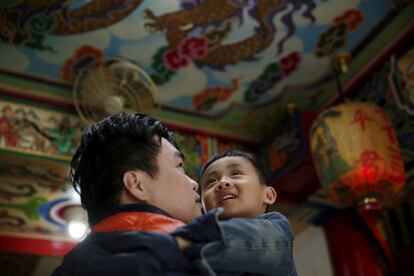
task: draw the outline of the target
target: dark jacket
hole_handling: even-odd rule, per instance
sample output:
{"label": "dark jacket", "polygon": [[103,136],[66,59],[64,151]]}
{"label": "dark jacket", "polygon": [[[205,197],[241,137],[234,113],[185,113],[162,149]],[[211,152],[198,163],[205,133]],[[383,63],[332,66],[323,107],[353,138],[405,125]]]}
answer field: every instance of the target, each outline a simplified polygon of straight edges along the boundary
{"label": "dark jacket", "polygon": [[[199,274],[198,270],[193,267],[192,263],[182,255],[174,237],[166,234],[185,224],[172,218],[165,212],[153,206],[141,205],[127,205],[117,207],[104,215],[91,229],[91,233],[70,252],[65,257],[62,263],[55,271],[53,275],[74,275],[78,276],[87,275],[113,275],[117,276],[130,275],[184,275]],[[218,229],[208,234],[210,239],[219,241],[220,235]],[[214,216],[210,215],[207,224],[215,225]]]}
{"label": "dark jacket", "polygon": [[[225,221],[219,221],[218,217],[221,211],[216,209],[196,219],[188,225],[180,227],[183,223],[172,218],[165,212],[155,207],[143,205],[129,205],[118,207],[102,217],[92,228],[92,232],[65,257],[63,262],[53,275],[117,275],[198,275],[203,274],[216,275],[242,275],[247,272],[251,275],[296,275],[292,254],[293,242],[293,236],[287,219],[279,213],[268,213],[256,219],[235,218]],[[181,253],[173,236],[180,236],[193,241],[193,245]],[[166,234],[175,229],[179,227],[170,235]]]}

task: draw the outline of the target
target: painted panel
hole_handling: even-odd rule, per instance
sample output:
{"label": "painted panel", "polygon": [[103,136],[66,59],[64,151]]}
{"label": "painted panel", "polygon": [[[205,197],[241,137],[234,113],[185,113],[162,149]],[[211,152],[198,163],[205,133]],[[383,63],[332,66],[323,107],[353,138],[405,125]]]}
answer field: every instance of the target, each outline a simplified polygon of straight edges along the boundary
{"label": "painted panel", "polygon": [[[274,104],[282,102],[298,93],[311,97],[320,92],[316,87],[330,80],[330,59],[332,54],[342,51],[359,53],[365,46],[367,41],[406,10],[411,9],[407,1],[369,1],[353,0],[323,1],[317,0],[295,1],[268,0],[264,1],[210,0],[177,0],[173,1],[153,0],[112,1],[108,2],[79,0],[81,1],[51,1],[39,4],[17,1],[9,1],[0,5],[1,36],[1,68],[25,74],[71,83],[81,68],[90,62],[103,56],[123,57],[135,61],[147,71],[159,86],[163,103],[177,112],[183,111],[202,116],[223,116],[224,112],[240,107],[249,109],[259,104]],[[324,91],[324,97],[317,97],[318,105],[305,101],[300,104],[313,111],[327,96]]]}
{"label": "painted panel", "polygon": [[65,160],[69,160],[79,139],[82,128],[77,117],[70,114],[65,114],[46,110],[26,105],[12,103],[1,100],[0,105],[1,116],[0,119],[0,148],[14,150],[20,152],[49,155]]}

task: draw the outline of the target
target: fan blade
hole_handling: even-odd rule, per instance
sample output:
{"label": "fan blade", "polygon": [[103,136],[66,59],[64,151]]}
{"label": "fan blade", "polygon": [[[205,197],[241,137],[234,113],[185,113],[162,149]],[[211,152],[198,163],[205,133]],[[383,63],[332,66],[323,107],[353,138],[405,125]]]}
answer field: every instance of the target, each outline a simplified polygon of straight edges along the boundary
{"label": "fan blade", "polygon": [[120,93],[124,98],[127,106],[137,112],[142,112],[146,109],[141,100],[135,88],[129,83],[125,83],[120,91]]}
{"label": "fan blade", "polygon": [[156,86],[146,72],[137,65],[130,61],[116,58],[107,59],[102,63],[96,64],[85,69],[78,77],[75,83],[74,92],[74,97],[75,105],[82,119],[92,120],[97,121],[114,112],[118,112],[122,111],[127,112],[144,112],[159,105],[160,101],[160,96]]}

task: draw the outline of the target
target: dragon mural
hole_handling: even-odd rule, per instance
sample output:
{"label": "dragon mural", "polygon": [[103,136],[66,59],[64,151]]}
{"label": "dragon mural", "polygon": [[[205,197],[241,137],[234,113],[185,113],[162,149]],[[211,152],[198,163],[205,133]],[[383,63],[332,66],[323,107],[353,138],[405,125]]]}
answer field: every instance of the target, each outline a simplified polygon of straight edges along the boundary
{"label": "dragon mural", "polygon": [[17,45],[23,45],[30,48],[45,50],[51,50],[53,48],[43,45],[43,40],[46,34],[61,35],[69,35],[82,33],[106,27],[119,21],[132,12],[135,8],[141,4],[142,0],[100,0],[90,1],[76,8],[69,9],[69,4],[73,1],[63,0],[48,0],[44,1],[36,0],[14,0],[9,1],[3,1],[0,5],[0,40]]}
{"label": "dragon mural", "polygon": [[[312,111],[323,104],[331,90],[318,88],[332,81],[328,59],[337,52],[361,52],[364,48],[363,38],[376,28],[380,28],[404,10],[406,0],[397,1],[399,8],[390,3],[372,4],[364,1],[290,0],[173,0],[169,1],[117,0],[9,0],[0,2],[0,47],[5,56],[1,66],[7,71],[21,71],[25,74],[45,76],[71,86],[81,69],[91,62],[110,56],[125,58],[135,62],[147,72],[160,90],[162,103],[176,112],[190,114],[196,118],[221,118],[236,128],[246,129],[233,121],[237,107],[278,106],[287,101],[302,99],[299,106]],[[0,134],[2,143],[15,144],[14,136]],[[305,71],[312,66],[318,67],[314,74],[309,74]],[[376,5],[378,9],[374,15],[371,11]],[[240,75],[244,76],[242,80],[235,81]],[[241,119],[245,120],[248,113],[243,114]],[[7,119],[2,126],[7,129]]]}
{"label": "dragon mural", "polygon": [[[313,23],[315,19],[312,12],[316,5],[313,0],[307,0],[303,1],[293,0],[284,1],[280,0],[263,0],[259,1],[251,0],[230,0],[226,1],[218,0],[207,0],[203,1],[194,1],[190,3],[183,1],[182,10],[157,16],[152,11],[147,9],[143,12],[148,19],[146,25],[150,30],[164,32],[170,49],[164,54],[164,61],[173,69],[177,69],[186,64],[189,58],[199,67],[206,66],[216,69],[223,69],[227,65],[232,65],[244,60],[253,60],[256,55],[270,46],[276,36],[276,28],[272,21],[275,15],[284,12],[281,20],[287,27],[287,34],[278,43],[278,54],[282,53],[284,43],[293,35],[295,28],[292,17],[294,12],[301,10],[305,6],[303,16],[307,18]],[[224,44],[223,42],[209,43],[206,28],[213,26],[220,26],[226,21],[238,18],[242,21],[243,8],[248,8],[249,15],[259,24],[253,35],[235,43]],[[199,55],[187,55],[188,41],[191,38],[195,41],[190,45],[194,49],[198,49]],[[190,37],[191,33],[201,29],[201,33],[198,37]]]}

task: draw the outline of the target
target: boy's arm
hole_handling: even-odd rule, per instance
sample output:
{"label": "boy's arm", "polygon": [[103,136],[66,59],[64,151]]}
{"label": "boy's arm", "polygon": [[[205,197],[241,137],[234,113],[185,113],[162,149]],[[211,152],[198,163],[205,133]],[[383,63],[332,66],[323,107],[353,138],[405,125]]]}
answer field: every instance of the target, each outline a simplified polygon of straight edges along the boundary
{"label": "boy's arm", "polygon": [[187,239],[193,242],[184,252],[188,258],[196,260],[207,272],[214,275],[214,272],[222,272],[262,273],[276,275],[296,275],[296,271],[294,266],[292,253],[293,245],[293,235],[289,224],[286,218],[278,213],[271,213],[255,219],[236,218],[224,221],[219,221],[218,216],[221,211],[217,210],[207,214],[191,223],[187,226],[179,229],[172,234]]}

